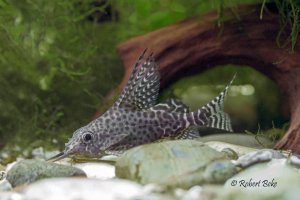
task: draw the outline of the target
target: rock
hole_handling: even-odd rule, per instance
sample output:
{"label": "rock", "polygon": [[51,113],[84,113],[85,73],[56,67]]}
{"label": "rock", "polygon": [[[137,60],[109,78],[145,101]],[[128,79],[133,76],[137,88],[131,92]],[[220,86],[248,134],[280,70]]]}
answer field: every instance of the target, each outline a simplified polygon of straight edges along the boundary
{"label": "rock", "polygon": [[176,195],[179,199],[184,200],[214,200],[219,192],[223,189],[223,187],[219,185],[206,185],[204,186],[194,186],[188,190],[186,191],[180,189],[176,189],[175,192]]}
{"label": "rock", "polygon": [[228,158],[229,159],[233,160],[237,160],[239,156],[238,155],[233,149],[229,148],[225,148],[221,150],[221,152],[225,153]]}
{"label": "rock", "polygon": [[260,162],[264,162],[269,161],[272,159],[277,159],[286,158],[283,154],[276,150],[268,149],[262,149],[264,150],[260,150],[253,152],[251,152],[247,154],[242,156],[236,161],[236,165],[240,167],[245,168],[249,166]]}
{"label": "rock", "polygon": [[227,160],[222,160],[220,161],[215,161],[209,164],[205,169],[203,176],[205,178],[205,182],[207,183],[216,184],[221,184],[225,183],[226,180],[231,177],[237,173],[237,170],[234,164]]}
{"label": "rock", "polygon": [[112,165],[104,163],[78,163],[74,165],[73,166],[82,170],[85,172],[88,178],[97,178],[103,180],[104,180],[116,177],[115,176],[115,167]]}
{"label": "rock", "polygon": [[118,157],[119,156],[113,155],[106,155],[102,157],[101,156],[101,160],[106,161],[116,162],[116,161]]}
{"label": "rock", "polygon": [[164,182],[162,182],[163,185],[169,188],[176,188],[178,187],[187,189],[195,185],[212,184],[221,184],[225,183],[225,181],[237,173],[236,166],[229,161],[227,160],[218,160],[207,164],[207,166],[197,169],[197,170],[178,175],[175,175],[170,177]]}
{"label": "rock", "polygon": [[6,170],[4,166],[0,165],[0,191],[8,191],[12,189],[12,187],[10,183],[6,180]]}
{"label": "rock", "polygon": [[181,200],[180,198],[176,198],[174,195],[167,193],[153,193],[149,194],[146,194],[148,195],[143,194],[139,196],[134,197],[134,200]]}
{"label": "rock", "polygon": [[231,149],[235,152],[236,152],[239,157],[246,154],[250,152],[252,152],[258,150],[253,148],[237,145],[223,142],[215,141],[212,141],[204,143],[206,144],[212,148],[215,149],[220,152],[227,148]]}
{"label": "rock", "polygon": [[198,177],[202,178],[202,173],[209,164],[217,160],[226,159],[226,155],[213,149],[201,142],[192,140],[175,140],[173,141],[166,141],[159,143],[154,143],[140,146],[130,149],[120,156],[116,163],[116,176],[118,177],[137,181],[143,184],[152,183],[160,183],[158,184],[169,183],[171,181],[173,186],[187,188],[193,186],[191,185],[198,181],[193,178],[190,182],[188,179],[182,179],[185,175],[196,173]]}
{"label": "rock", "polygon": [[260,163],[252,166],[244,170],[238,174],[227,180],[223,189],[219,194],[217,200],[241,200],[239,199],[248,200],[264,200],[268,199],[283,200],[299,199],[300,193],[299,189],[300,187],[300,174],[298,169],[294,168],[286,163],[286,159],[275,159],[271,161],[266,163]]}
{"label": "rock", "polygon": [[187,191],[180,188],[175,190],[175,195],[179,198],[183,200],[187,200],[185,199],[192,200],[196,200],[200,199],[200,194],[202,190],[202,187],[200,186],[194,186]]}
{"label": "rock", "polygon": [[142,192],[142,186],[136,183],[130,181],[117,179],[107,180],[90,179],[72,178],[55,178],[49,179],[41,180],[28,186],[28,187],[23,190],[24,198],[29,200],[55,200],[59,199],[70,200],[80,199],[81,200],[123,200],[134,199],[134,197],[140,195]]}
{"label": "rock", "polygon": [[289,157],[288,161],[290,165],[291,164],[299,168],[300,166],[300,156],[297,154],[293,154]]}
{"label": "rock", "polygon": [[243,133],[222,133],[224,134],[219,133],[221,134],[217,134],[209,135],[205,136],[198,139],[197,140],[201,141],[206,143],[212,141],[217,141],[232,144],[240,146],[252,148],[256,149],[256,148],[260,149],[263,148],[262,144],[265,146],[271,147],[275,145],[275,143],[268,139],[264,137],[260,136],[256,136],[250,135]]}
{"label": "rock", "polygon": [[144,186],[143,185],[143,190],[141,194],[138,195],[133,198],[135,200],[181,200],[177,198],[172,191],[167,190],[167,188],[157,184],[148,184]]}
{"label": "rock", "polygon": [[3,180],[1,180],[0,183],[0,191],[8,191],[12,190],[12,187],[10,183],[5,179]]}
{"label": "rock", "polygon": [[18,162],[14,165],[11,168],[7,173],[7,179],[11,184],[14,187],[19,186],[25,184],[31,183],[40,179],[54,177],[61,177],[78,176],[82,176],[86,177],[86,174],[81,170],[77,168],[44,161],[40,160],[23,160]]}
{"label": "rock", "polygon": [[32,149],[30,154],[31,158],[38,159],[43,159],[47,160],[51,158],[61,152],[57,150],[52,151],[48,151],[46,150],[42,147],[38,147],[33,149]]}
{"label": "rock", "polygon": [[34,158],[45,158],[45,152],[43,147],[36,147],[38,148],[34,148],[31,152],[31,156]]}
{"label": "rock", "polygon": [[1,192],[0,190],[0,199],[3,200],[24,200],[22,195],[18,193],[14,192]]}

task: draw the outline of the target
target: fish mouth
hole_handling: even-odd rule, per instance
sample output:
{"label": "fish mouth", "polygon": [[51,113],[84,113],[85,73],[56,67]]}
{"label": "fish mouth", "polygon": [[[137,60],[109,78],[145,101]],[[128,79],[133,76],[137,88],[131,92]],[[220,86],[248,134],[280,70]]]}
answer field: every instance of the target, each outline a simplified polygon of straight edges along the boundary
{"label": "fish mouth", "polygon": [[65,152],[61,152],[56,155],[48,159],[47,160],[47,161],[51,161],[54,162],[62,159],[68,157],[68,153],[67,155]]}

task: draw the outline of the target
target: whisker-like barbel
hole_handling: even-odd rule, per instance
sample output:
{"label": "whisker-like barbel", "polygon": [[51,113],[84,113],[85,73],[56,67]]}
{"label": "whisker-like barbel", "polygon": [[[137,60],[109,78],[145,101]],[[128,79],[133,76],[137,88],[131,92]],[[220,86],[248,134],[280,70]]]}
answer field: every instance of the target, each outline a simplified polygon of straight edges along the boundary
{"label": "whisker-like barbel", "polygon": [[61,152],[56,155],[48,159],[47,160],[47,161],[51,161],[54,162],[62,159],[68,157],[68,155],[63,152]]}

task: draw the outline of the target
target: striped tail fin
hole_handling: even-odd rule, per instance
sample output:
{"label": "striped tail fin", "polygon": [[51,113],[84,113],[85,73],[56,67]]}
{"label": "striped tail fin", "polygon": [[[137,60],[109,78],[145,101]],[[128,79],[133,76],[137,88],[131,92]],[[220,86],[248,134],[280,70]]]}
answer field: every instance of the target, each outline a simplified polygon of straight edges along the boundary
{"label": "striped tail fin", "polygon": [[191,112],[191,116],[192,120],[188,120],[194,125],[201,126],[205,126],[213,128],[221,129],[223,130],[232,132],[231,120],[230,119],[229,115],[223,111],[224,106],[223,104],[226,96],[230,87],[236,76],[236,73],[230,82],[221,93],[210,102],[201,108],[194,112]]}

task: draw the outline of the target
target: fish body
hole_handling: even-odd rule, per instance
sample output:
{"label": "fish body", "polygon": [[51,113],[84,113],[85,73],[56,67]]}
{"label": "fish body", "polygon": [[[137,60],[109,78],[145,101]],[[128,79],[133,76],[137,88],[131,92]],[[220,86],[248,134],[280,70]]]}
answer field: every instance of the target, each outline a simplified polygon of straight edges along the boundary
{"label": "fish body", "polygon": [[176,99],[170,99],[162,103],[157,104],[157,100],[159,89],[160,73],[159,75],[158,66],[151,54],[148,58],[144,58],[145,50],[137,61],[127,84],[121,94],[119,98],[112,107],[101,116],[83,127],[74,132],[72,137],[66,145],[64,152],[60,153],[56,159],[59,159],[67,156],[80,154],[88,156],[97,157],[107,154],[114,154],[139,145],[157,141],[164,138],[191,139],[199,137],[202,135],[197,131],[197,127],[207,127],[221,129],[227,131],[232,131],[230,119],[228,115],[223,110],[223,103],[229,88],[234,78],[231,81],[219,95],[206,105],[193,112],[189,111],[188,107]]}

